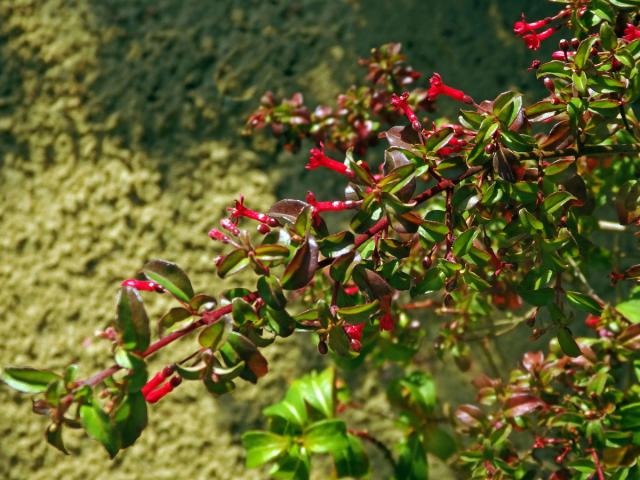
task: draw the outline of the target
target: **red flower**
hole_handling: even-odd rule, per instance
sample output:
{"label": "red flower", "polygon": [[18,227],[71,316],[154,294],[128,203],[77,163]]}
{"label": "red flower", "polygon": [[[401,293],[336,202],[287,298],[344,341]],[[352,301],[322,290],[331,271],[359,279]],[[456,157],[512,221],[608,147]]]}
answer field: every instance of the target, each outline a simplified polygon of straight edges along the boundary
{"label": "red flower", "polygon": [[313,210],[313,215],[316,215],[322,212],[329,211],[341,211],[356,208],[363,202],[350,200],[342,201],[326,201],[322,202],[317,200],[313,192],[309,191],[306,196],[306,201],[312,206]]}
{"label": "red flower", "polygon": [[165,383],[159,387],[155,389],[150,391],[146,394],[143,394],[145,399],[148,403],[156,403],[181,384],[182,378],[178,376],[175,376]]}
{"label": "red flower", "polygon": [[428,99],[432,101],[436,99],[441,94],[465,103],[473,103],[473,99],[462,91],[453,88],[443,83],[441,77],[438,73],[435,73],[430,80],[430,87],[428,91]]}
{"label": "red flower", "polygon": [[597,328],[599,324],[601,319],[600,316],[592,315],[594,314],[590,314],[586,317],[585,322],[585,324],[588,328],[595,329]]}
{"label": "red flower", "polygon": [[362,346],[361,343],[362,333],[365,326],[365,322],[361,322],[363,323],[352,325],[346,325],[343,327],[345,332],[350,340],[350,345],[352,350],[356,352],[360,351]]}
{"label": "red flower", "polygon": [[390,103],[394,108],[403,112],[411,124],[412,128],[416,131],[420,131],[422,127],[415,113],[412,109],[408,104],[407,101],[409,97],[409,93],[404,91],[399,97],[394,93],[391,97]]}
{"label": "red flower", "polygon": [[525,19],[524,13],[523,13],[520,21],[515,22],[513,29],[517,36],[521,36],[525,34],[536,30],[545,26],[550,22],[551,18],[546,18],[533,22],[527,23]]}
{"label": "red flower", "polygon": [[630,42],[640,38],[640,28],[637,27],[629,23],[624,31],[624,35],[623,38],[628,41]]}
{"label": "red flower", "polygon": [[389,331],[393,330],[394,326],[394,322],[390,310],[387,310],[384,314],[380,319],[380,329],[382,330]]}
{"label": "red flower", "polygon": [[365,327],[365,322],[360,322],[362,323],[351,325],[345,325],[344,328],[345,332],[350,339],[361,340],[364,327]]}
{"label": "red flower", "polygon": [[121,285],[131,287],[137,290],[142,291],[151,291],[160,293],[164,293],[164,289],[158,284],[156,282],[133,279],[127,279],[122,282]]}
{"label": "red flower", "polygon": [[355,175],[346,165],[328,157],[325,154],[325,149],[324,144],[320,141],[320,147],[311,149],[310,152],[310,156],[308,164],[306,165],[306,169],[310,170],[322,167],[329,169],[351,178]]}
{"label": "red flower", "polygon": [[239,201],[236,202],[235,206],[227,209],[230,213],[231,218],[236,219],[242,217],[249,218],[255,220],[273,227],[280,226],[277,220],[265,214],[257,212],[248,208],[244,206],[244,196],[241,196]]}
{"label": "red flower", "polygon": [[539,33],[532,32],[523,36],[522,37],[526,44],[529,49],[535,50],[539,49],[542,41],[548,38],[555,33],[555,29],[551,27]]}
{"label": "red flower", "polygon": [[156,373],[152,379],[147,382],[141,389],[141,393],[145,396],[160,385],[167,378],[173,374],[175,367],[171,366],[167,367],[163,368],[160,372]]}

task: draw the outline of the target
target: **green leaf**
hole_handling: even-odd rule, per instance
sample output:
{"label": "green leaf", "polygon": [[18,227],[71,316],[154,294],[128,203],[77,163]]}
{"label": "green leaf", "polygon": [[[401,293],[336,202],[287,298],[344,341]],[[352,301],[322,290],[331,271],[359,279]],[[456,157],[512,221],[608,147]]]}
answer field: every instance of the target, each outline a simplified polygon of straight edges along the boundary
{"label": "green leaf", "polygon": [[341,449],[332,452],[335,464],[336,473],[338,478],[349,477],[358,478],[366,475],[369,471],[369,460],[367,455],[359,438],[353,435],[347,434],[347,444]]}
{"label": "green leaf", "polygon": [[141,297],[138,291],[131,287],[121,287],[117,297],[117,309],[116,328],[121,335],[123,347],[128,350],[143,351],[149,346],[150,340],[150,331],[149,320]]}
{"label": "green leaf", "polygon": [[174,307],[167,312],[160,320],[158,324],[158,328],[159,332],[163,332],[163,331],[177,323],[187,319],[192,316],[190,311],[182,307]]}
{"label": "green leaf", "polygon": [[258,293],[265,303],[268,306],[276,310],[281,310],[285,308],[287,301],[285,297],[281,286],[277,278],[272,275],[268,276],[262,276],[258,279],[257,286]]}
{"label": "green leaf", "polygon": [[592,36],[594,37],[589,37],[583,41],[581,43],[576,53],[574,60],[576,67],[580,70],[584,68],[588,60],[593,46],[596,40],[598,40],[598,36]]}
{"label": "green leaf", "polygon": [[606,50],[613,51],[617,46],[617,37],[614,30],[608,22],[602,22],[600,29],[600,36],[602,45]]}
{"label": "green leaf", "polygon": [[245,361],[245,368],[241,376],[244,379],[253,383],[256,383],[258,379],[267,374],[268,370],[268,362],[258,349],[254,343],[238,332],[232,331],[228,338],[228,342],[240,358]]}
{"label": "green leaf", "polygon": [[626,318],[632,322],[636,323],[640,323],[640,300],[629,300],[621,303],[616,306],[616,310]]}
{"label": "green leaf", "polygon": [[464,232],[456,238],[454,242],[452,247],[453,253],[456,257],[461,257],[468,253],[474,241],[478,235],[479,231],[475,229],[469,229]]}
{"label": "green leaf", "polygon": [[278,462],[276,468],[270,472],[272,478],[279,480],[308,480],[310,473],[310,458],[308,452],[303,448],[297,445],[294,445],[288,450],[286,455],[278,459]]}
{"label": "green leaf", "polygon": [[217,273],[221,279],[239,272],[248,266],[250,261],[249,260],[247,251],[241,248],[234,250],[224,257],[217,265]]}
{"label": "green leaf", "polygon": [[313,372],[300,381],[299,387],[301,393],[307,402],[327,418],[333,417],[334,413],[334,377],[335,373],[332,368],[328,368],[321,373]]}
{"label": "green leaf", "polygon": [[319,249],[325,257],[330,257],[334,258],[345,254],[354,248],[354,234],[348,231],[343,231],[325,237],[319,241]]}
{"label": "green leaf", "polygon": [[427,152],[436,152],[448,144],[451,139],[454,135],[454,132],[452,128],[446,127],[438,130],[432,135],[430,135],[426,142],[426,148],[425,146]]}
{"label": "green leaf", "polygon": [[522,288],[517,289],[518,294],[528,303],[535,306],[544,306],[548,304],[553,301],[554,295],[555,292],[553,288],[547,287],[530,290]]}
{"label": "green leaf", "polygon": [[149,279],[155,281],[177,298],[185,302],[189,302],[194,293],[191,283],[186,273],[175,264],[164,260],[153,260],[144,265],[142,270]]}
{"label": "green leaf", "polygon": [[409,435],[406,441],[400,445],[399,456],[395,472],[395,476],[396,480],[423,480],[428,479],[428,464],[426,454],[420,433],[414,432]]}
{"label": "green leaf", "polygon": [[114,458],[120,449],[120,439],[117,431],[111,423],[107,414],[97,405],[89,405],[85,404],[81,406],[79,411],[82,424],[89,436],[101,443],[107,451],[112,459]]}
{"label": "green leaf", "polygon": [[304,444],[306,448],[315,453],[327,453],[337,451],[347,446],[346,429],[346,425],[344,421],[336,419],[325,419],[314,423],[307,428],[304,433]]}
{"label": "green leaf", "polygon": [[564,206],[567,202],[577,199],[572,194],[566,191],[556,191],[545,198],[543,202],[543,208],[547,213],[551,214]]}
{"label": "green leaf", "polygon": [[197,294],[190,300],[189,306],[194,310],[199,312],[203,306],[203,310],[212,310],[217,306],[217,301],[215,297],[205,294]]}
{"label": "green leaf", "polygon": [[131,392],[119,406],[115,414],[115,418],[121,439],[121,448],[126,448],[134,444],[146,427],[148,422],[147,403],[142,394],[138,392]]}
{"label": "green leaf", "polygon": [[207,327],[201,331],[198,337],[198,341],[202,347],[211,349],[214,352],[218,350],[226,341],[233,328],[233,324],[230,316],[226,315],[217,322]]}
{"label": "green leaf", "polygon": [[242,298],[238,297],[233,299],[232,304],[232,315],[234,320],[236,324],[240,326],[246,323],[256,324],[259,320],[258,316],[252,305],[250,304]]}
{"label": "green leaf", "polygon": [[276,310],[266,305],[265,319],[266,318],[272,330],[280,337],[287,337],[295,331],[296,323],[295,319],[285,310]]}
{"label": "green leaf", "polygon": [[349,307],[345,307],[337,309],[337,313],[345,322],[352,324],[360,323],[367,320],[379,310],[379,301],[375,299],[375,301]]}
{"label": "green leaf", "polygon": [[269,262],[273,262],[286,259],[289,256],[290,252],[289,248],[283,245],[274,244],[270,245],[262,245],[255,248],[255,255],[259,260]]}
{"label": "green leaf", "polygon": [[281,283],[283,288],[289,290],[297,290],[307,285],[313,277],[318,266],[318,247],[314,237],[307,237],[297,250],[293,258],[286,268],[281,278]]}
{"label": "green leaf", "polygon": [[36,369],[28,367],[6,367],[0,375],[0,379],[10,387],[18,391],[25,393],[41,393],[46,391],[49,384],[60,379],[60,376],[50,371]]}
{"label": "green leaf", "polygon": [[288,448],[290,444],[290,438],[274,434],[274,433],[263,431],[250,431],[243,434],[242,438],[243,446],[247,451],[246,468],[254,468],[276,458]]}
{"label": "green leaf", "polygon": [[438,291],[444,287],[446,275],[437,268],[430,268],[422,279],[412,288],[411,293],[412,296],[421,295]]}
{"label": "green leaf", "polygon": [[293,424],[301,429],[306,425],[308,418],[304,399],[295,382],[290,388],[283,400],[267,407],[263,411],[263,415],[272,417],[276,416],[281,418],[286,422]]}
{"label": "green leaf", "polygon": [[350,340],[348,336],[342,327],[338,327],[331,329],[328,339],[330,348],[337,354],[341,356],[348,356],[351,352],[350,344]]}
{"label": "green leaf", "polygon": [[534,230],[543,231],[544,227],[541,221],[537,218],[534,215],[524,208],[521,208],[519,212],[519,217],[523,226],[528,229],[532,234]]}
{"label": "green leaf", "polygon": [[566,297],[570,304],[579,309],[599,316],[602,312],[603,307],[594,299],[590,296],[579,292],[571,291],[566,291]]}
{"label": "green leaf", "polygon": [[557,335],[558,341],[563,352],[568,356],[573,357],[577,357],[583,354],[582,353],[573,336],[569,328],[565,327],[561,327],[558,331]]}
{"label": "green leaf", "polygon": [[346,283],[349,279],[354,268],[359,262],[359,257],[357,258],[357,253],[354,250],[335,259],[331,265],[329,274],[333,280],[340,283]]}
{"label": "green leaf", "polygon": [[70,455],[66,448],[63,441],[62,434],[62,424],[56,424],[54,423],[49,425],[45,431],[45,438],[48,443],[57,449],[65,455]]}

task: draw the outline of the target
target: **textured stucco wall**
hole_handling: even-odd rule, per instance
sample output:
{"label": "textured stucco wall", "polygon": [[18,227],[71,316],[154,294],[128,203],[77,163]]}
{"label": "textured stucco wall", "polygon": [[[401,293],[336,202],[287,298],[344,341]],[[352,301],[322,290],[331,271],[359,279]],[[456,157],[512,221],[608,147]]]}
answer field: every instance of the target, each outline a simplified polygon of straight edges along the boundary
{"label": "textured stucco wall", "polygon": [[[416,68],[429,72],[437,68],[446,79],[482,99],[510,86],[526,88],[532,84],[523,71],[531,56],[507,31],[522,7],[536,15],[544,5],[539,1],[482,0],[446,1],[332,1],[36,0],[0,0],[0,203],[0,365],[17,364],[59,367],[76,357],[86,375],[99,366],[105,352],[101,344],[81,344],[113,317],[113,295],[119,280],[133,273],[147,259],[157,257],[175,260],[191,273],[196,289],[218,292],[222,287],[212,272],[211,259],[219,252],[205,234],[234,197],[243,192],[252,206],[267,207],[276,193],[301,192],[311,179],[302,167],[301,156],[273,156],[268,142],[241,140],[238,135],[244,117],[266,87],[285,93],[300,89],[310,98],[328,101],[361,73],[353,62],[374,46],[389,41],[402,41]],[[293,340],[270,350],[273,372],[258,387],[246,386],[233,395],[216,401],[196,385],[186,385],[152,410],[150,427],[139,442],[111,463],[96,443],[82,443],[71,434],[67,440],[77,456],[65,457],[46,447],[42,437],[45,421],[30,414],[29,400],[0,386],[0,479],[72,479],[256,478],[262,474],[244,470],[239,436],[245,429],[260,426],[260,408],[278,398],[287,380],[321,362],[315,355],[300,354],[305,339]],[[379,398],[375,378],[362,380]]]}

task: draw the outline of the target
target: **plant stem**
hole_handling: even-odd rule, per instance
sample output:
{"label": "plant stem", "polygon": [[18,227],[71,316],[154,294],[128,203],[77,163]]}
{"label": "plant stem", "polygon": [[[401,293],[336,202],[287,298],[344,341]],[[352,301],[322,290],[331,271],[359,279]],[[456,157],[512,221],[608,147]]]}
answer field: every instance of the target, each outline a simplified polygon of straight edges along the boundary
{"label": "plant stem", "polygon": [[363,439],[369,442],[381,451],[384,456],[395,472],[397,465],[390,449],[380,440],[376,438],[369,433],[365,430],[358,430],[348,429],[348,433]]}

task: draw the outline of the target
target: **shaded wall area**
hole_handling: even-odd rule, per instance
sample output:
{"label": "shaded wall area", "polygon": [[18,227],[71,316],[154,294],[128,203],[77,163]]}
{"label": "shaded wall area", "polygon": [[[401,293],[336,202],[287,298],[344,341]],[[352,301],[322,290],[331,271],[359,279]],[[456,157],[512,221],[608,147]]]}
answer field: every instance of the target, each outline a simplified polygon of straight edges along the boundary
{"label": "shaded wall area", "polygon": [[[301,89],[311,101],[329,101],[361,73],[354,62],[372,47],[388,41],[402,41],[415,67],[429,73],[436,68],[444,77],[479,98],[491,97],[509,86],[532,89],[531,77],[522,72],[532,56],[508,31],[522,8],[536,17],[546,5],[538,1],[415,1],[349,0],[323,1],[45,0],[0,1],[0,276],[3,286],[0,290],[0,365],[12,364],[62,367],[74,358],[81,361],[83,375],[92,372],[108,356],[104,345],[90,339],[94,330],[105,326],[114,316],[113,297],[120,280],[133,274],[149,258],[160,257],[176,261],[191,274],[197,290],[219,292],[223,287],[213,273],[212,260],[220,251],[205,234],[241,192],[252,206],[265,209],[279,194],[297,193],[314,180],[303,168],[302,156],[275,155],[270,142],[245,140],[238,136],[245,117],[268,87],[282,94]],[[77,456],[65,458],[45,446],[42,436],[44,421],[31,415],[29,401],[0,386],[0,477],[8,479],[71,479],[256,478],[256,472],[244,469],[239,437],[244,430],[261,425],[260,408],[279,398],[288,380],[321,363],[301,338],[269,349],[273,372],[257,387],[248,386],[231,396],[216,401],[196,385],[185,385],[152,410],[151,426],[138,443],[111,463],[98,445],[70,436],[69,443]],[[384,408],[383,396],[375,381],[366,378],[363,382]],[[158,366],[174,358],[160,356],[154,363]],[[150,302],[152,313],[163,307]]]}

